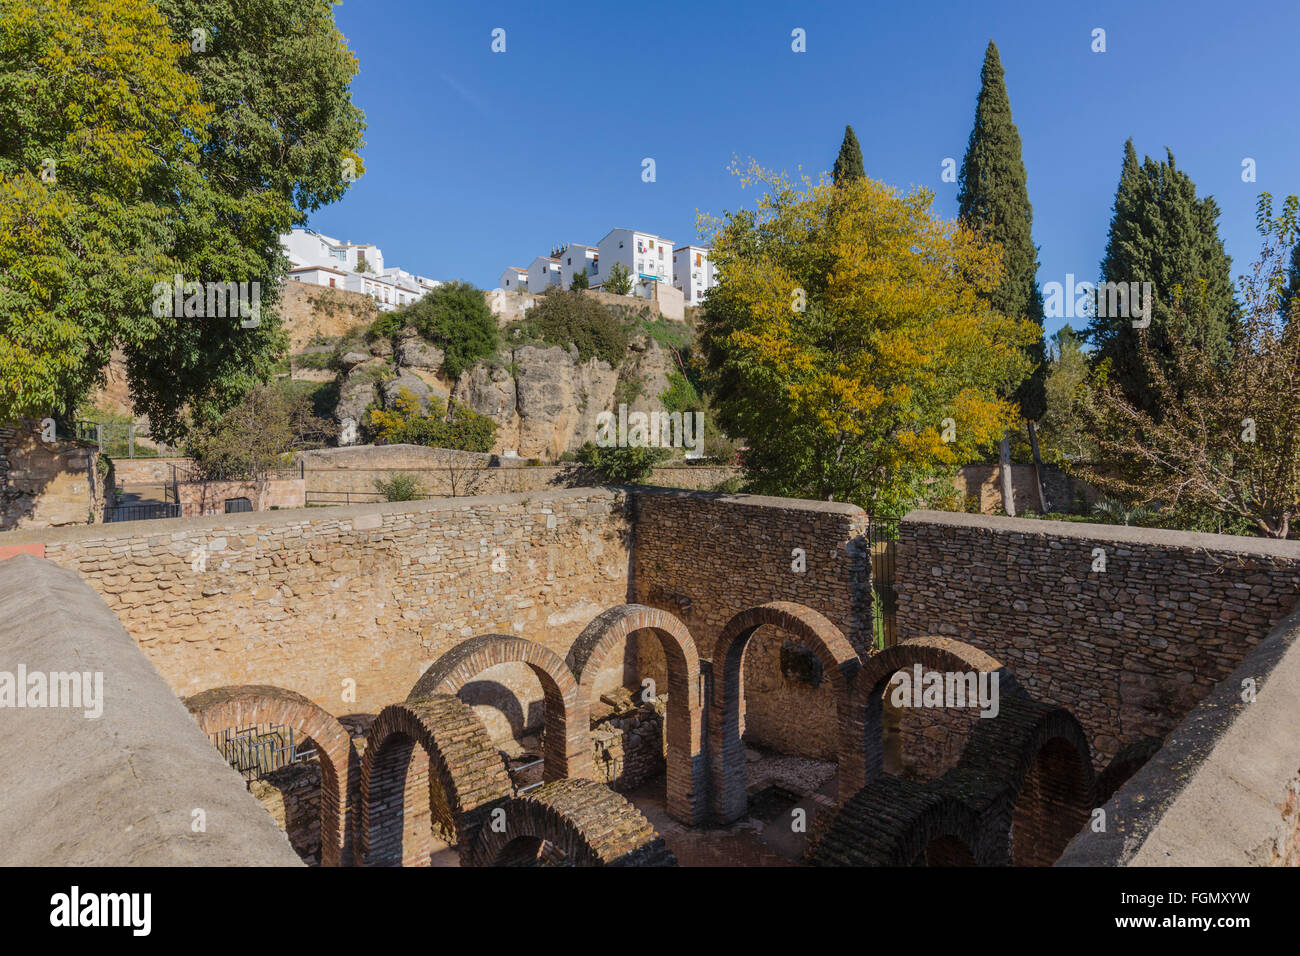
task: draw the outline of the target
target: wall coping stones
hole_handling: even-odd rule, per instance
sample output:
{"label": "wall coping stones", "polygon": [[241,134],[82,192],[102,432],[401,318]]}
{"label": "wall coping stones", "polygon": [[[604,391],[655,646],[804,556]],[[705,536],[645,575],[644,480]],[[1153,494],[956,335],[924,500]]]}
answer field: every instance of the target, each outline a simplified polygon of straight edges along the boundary
{"label": "wall coping stones", "polygon": [[953,512],[915,510],[905,516],[903,522],[966,527],[1002,533],[1014,533],[1154,546],[1161,548],[1224,551],[1267,557],[1300,558],[1300,541],[1248,537],[1142,528],[1129,526],[1002,517]]}

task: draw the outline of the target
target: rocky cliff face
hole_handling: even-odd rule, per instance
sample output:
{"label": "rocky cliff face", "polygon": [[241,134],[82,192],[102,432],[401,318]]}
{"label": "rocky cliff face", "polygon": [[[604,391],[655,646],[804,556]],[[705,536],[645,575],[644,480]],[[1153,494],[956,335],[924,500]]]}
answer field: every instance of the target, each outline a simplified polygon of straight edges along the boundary
{"label": "rocky cliff face", "polygon": [[492,361],[480,363],[462,375],[451,396],[499,422],[497,452],[552,460],[595,439],[597,416],[603,411],[616,412],[620,400],[636,411],[662,408],[659,397],[668,387],[667,376],[673,369],[674,357],[651,339],[634,342],[618,370],[598,359],[580,360],[576,348],[524,346],[498,354]]}
{"label": "rocky cliff face", "polygon": [[[626,402],[632,411],[660,409],[659,395],[668,388],[667,375],[675,368],[675,357],[652,339],[635,340],[618,370],[600,359],[580,360],[576,347],[526,345],[504,350],[466,370],[450,390],[450,398],[494,419],[499,427],[494,453],[552,460],[595,439],[597,416],[603,411],[617,412],[619,402]],[[411,390],[423,403],[429,394],[448,399],[447,384],[441,373],[442,352],[407,335],[383,355],[358,350],[343,355],[344,375],[334,416],[341,424],[340,445],[360,442],[359,426],[371,402],[388,408],[402,387]]]}

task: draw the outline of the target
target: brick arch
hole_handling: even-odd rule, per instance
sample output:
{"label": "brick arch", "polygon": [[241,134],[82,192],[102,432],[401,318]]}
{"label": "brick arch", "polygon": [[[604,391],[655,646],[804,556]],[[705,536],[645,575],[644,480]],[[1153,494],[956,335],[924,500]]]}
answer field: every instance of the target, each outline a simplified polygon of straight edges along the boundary
{"label": "brick arch", "polygon": [[577,680],[564,661],[546,647],[529,640],[506,635],[491,634],[477,636],[464,641],[438,659],[421,677],[408,697],[408,701],[438,694],[456,695],[463,686],[487,669],[503,663],[525,663],[532,669],[542,683],[545,705],[545,731],[543,741],[544,779],[549,781],[575,777],[588,777],[592,775],[589,705],[579,692]]}
{"label": "brick arch", "polygon": [[505,762],[472,709],[453,695],[439,695],[384,707],[369,728],[361,771],[361,846],[365,865],[426,865],[429,859],[435,827],[452,843],[461,844],[473,839],[488,804],[511,795],[512,788]]}
{"label": "brick arch", "polygon": [[706,816],[707,770],[703,750],[703,703],[701,691],[699,655],[694,641],[685,625],[669,612],[637,604],[622,604],[606,610],[591,621],[574,642],[569,652],[567,664],[578,679],[580,698],[590,707],[594,696],[597,676],[608,654],[628,637],[638,631],[649,630],[655,634],[664,650],[668,674],[668,704],[664,730],[667,747],[667,812],[677,820],[692,825],[704,822]]}
{"label": "brick arch", "polygon": [[979,816],[972,807],[952,793],[946,793],[930,785],[892,776],[883,776],[873,780],[843,804],[828,827],[807,853],[807,861],[817,866],[934,866],[995,865],[999,861],[989,859],[983,850]]}
{"label": "brick arch", "polygon": [[[927,671],[997,673],[999,696],[1024,694],[1011,670],[986,653],[964,642],[948,638],[929,636],[905,641],[870,655],[855,678],[852,694],[854,721],[862,726],[865,764],[855,769],[849,783],[859,786],[883,776],[882,698],[891,677],[897,672],[919,664]],[[841,778],[845,776],[845,768],[840,768]]]}
{"label": "brick arch", "polygon": [[853,709],[850,694],[853,678],[862,663],[840,630],[816,610],[791,602],[773,602],[742,610],[728,621],[714,645],[712,659],[712,694],[709,723],[709,752],[714,816],[719,823],[729,823],[743,816],[747,808],[745,760],[740,725],[740,706],[743,696],[742,656],[751,637],[760,626],[778,627],[813,650],[829,679],[836,704],[838,731],[839,792],[841,801],[860,788],[853,769],[862,766],[862,728]]}
{"label": "brick arch", "polygon": [[1077,719],[1067,709],[1022,696],[1003,697],[997,718],[979,720],[964,750],[957,771],[972,777],[1000,781],[1000,792],[989,797],[983,816],[990,831],[986,838],[1011,865],[1051,865],[1088,820],[1094,803],[1095,780],[1087,736]]}
{"label": "brick arch", "polygon": [[505,865],[508,858],[519,856],[511,852],[518,840],[550,843],[563,857],[563,864],[578,866],[674,866],[675,859],[649,822],[629,801],[603,785],[583,778],[551,782],[525,794],[504,800],[489,809],[488,824],[480,828],[474,842],[461,851],[462,866],[484,866]]}
{"label": "brick arch", "polygon": [[312,741],[318,753],[321,769],[321,866],[351,865],[353,856],[348,810],[354,803],[358,780],[357,755],[349,733],[336,718],[301,694],[271,685],[238,685],[210,689],[185,698],[185,705],[204,732],[213,735],[229,728],[276,724],[288,727]]}

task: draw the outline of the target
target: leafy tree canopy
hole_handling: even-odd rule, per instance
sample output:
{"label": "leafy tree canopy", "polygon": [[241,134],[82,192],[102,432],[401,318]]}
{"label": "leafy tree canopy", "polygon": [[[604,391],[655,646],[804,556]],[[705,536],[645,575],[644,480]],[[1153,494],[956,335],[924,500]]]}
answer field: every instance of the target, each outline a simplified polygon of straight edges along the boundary
{"label": "leafy tree canopy", "polygon": [[867,177],[836,188],[829,181],[796,183],[753,164],[735,170],[745,184],[762,184],[767,190],[754,208],[701,220],[701,234],[710,235],[721,279],[703,310],[701,344],[708,367],[706,382],[725,433],[749,440],[744,464],[754,491],[856,503],[875,513],[895,513],[915,505],[933,479],[951,474],[1012,421],[1016,412],[1006,398],[1030,371],[1023,348],[1039,334],[1033,321],[1009,318],[988,308],[983,297],[1001,281],[997,250],[963,225],[938,219],[932,212],[932,194],[924,189],[905,195]]}

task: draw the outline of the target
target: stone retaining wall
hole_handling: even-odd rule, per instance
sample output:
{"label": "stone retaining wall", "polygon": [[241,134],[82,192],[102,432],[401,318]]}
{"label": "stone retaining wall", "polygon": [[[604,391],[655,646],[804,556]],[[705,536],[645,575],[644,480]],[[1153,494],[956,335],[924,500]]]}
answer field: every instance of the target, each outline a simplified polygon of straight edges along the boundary
{"label": "stone retaining wall", "polygon": [[897,562],[898,624],[902,639],[936,634],[964,640],[1010,666],[1032,696],[1069,708],[1089,732],[1098,768],[1128,744],[1165,736],[1217,682],[1230,673],[1267,631],[1293,609],[1300,594],[1300,543],[1109,526],[914,511],[902,523]]}

